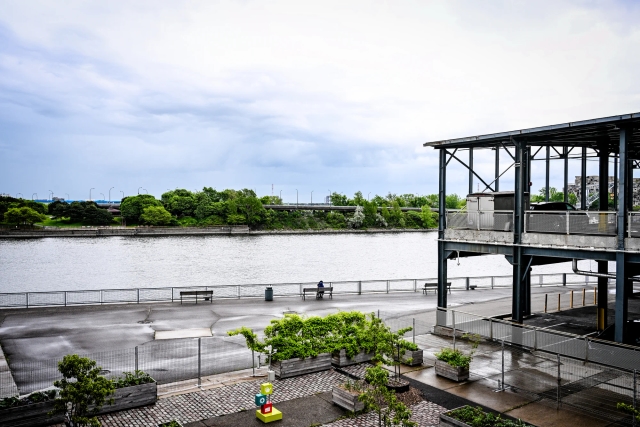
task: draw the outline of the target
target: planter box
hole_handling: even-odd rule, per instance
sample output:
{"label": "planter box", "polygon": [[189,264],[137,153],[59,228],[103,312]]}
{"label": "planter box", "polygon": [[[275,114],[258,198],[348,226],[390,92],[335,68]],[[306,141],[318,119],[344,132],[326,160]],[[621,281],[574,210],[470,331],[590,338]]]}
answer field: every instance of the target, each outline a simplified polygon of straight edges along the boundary
{"label": "planter box", "polygon": [[[0,426],[7,427],[37,427],[60,423],[64,421],[64,415],[58,414],[51,417],[47,415],[53,408],[53,401],[39,403],[0,410]],[[114,401],[113,405],[105,404],[99,414],[103,414],[153,404],[157,401],[157,382],[117,389],[112,397]]]}
{"label": "planter box", "polygon": [[[439,426],[458,427],[471,427],[470,425],[464,422],[454,418],[447,415],[454,410],[460,408],[453,408],[455,409],[440,414],[440,419]],[[531,427],[535,427],[533,424],[526,423],[527,426]]]}
{"label": "planter box", "polygon": [[360,411],[364,409],[364,404],[358,400],[358,395],[350,392],[334,385],[333,389],[332,396],[333,403],[347,410],[352,412],[356,412]]}
{"label": "planter box", "polygon": [[287,360],[273,362],[271,365],[271,369],[275,372],[276,377],[280,379],[292,377],[322,371],[329,370],[331,367],[331,353],[323,353],[315,357],[287,359]]}
{"label": "planter box", "polygon": [[16,407],[0,410],[0,425],[6,427],[23,427],[31,426],[38,427],[64,422],[64,415],[55,415],[51,417],[47,415],[53,408],[53,401],[48,401],[29,405]]}
{"label": "planter box", "polygon": [[116,389],[114,395],[111,397],[115,400],[112,405],[107,404],[103,405],[102,410],[98,413],[102,414],[155,404],[157,400],[157,382]]}
{"label": "planter box", "polygon": [[332,359],[331,363],[335,366],[342,367],[351,365],[370,361],[374,355],[373,353],[365,353],[361,352],[357,354],[352,358],[348,358],[344,349],[342,349],[338,352],[332,353]]}
{"label": "planter box", "polygon": [[455,381],[463,381],[469,379],[469,369],[460,367],[454,367],[445,362],[436,359],[435,370],[436,374]]}
{"label": "planter box", "polygon": [[[405,354],[402,356],[401,361],[404,364],[410,366],[417,366],[423,364],[423,350],[420,349],[415,351],[405,351]],[[411,359],[410,364],[407,360]]]}

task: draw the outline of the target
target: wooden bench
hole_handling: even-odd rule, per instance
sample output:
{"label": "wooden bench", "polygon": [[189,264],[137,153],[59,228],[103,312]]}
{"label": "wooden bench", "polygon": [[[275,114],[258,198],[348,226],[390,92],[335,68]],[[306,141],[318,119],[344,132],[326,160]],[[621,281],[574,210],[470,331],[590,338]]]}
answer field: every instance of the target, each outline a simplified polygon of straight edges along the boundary
{"label": "wooden bench", "polygon": [[[428,282],[426,283],[425,283],[422,290],[423,290],[423,294],[428,294],[428,290],[433,289],[435,293],[437,293],[438,287],[438,283],[436,282]],[[449,293],[451,293],[451,281],[446,283]]]}
{"label": "wooden bench", "polygon": [[186,300],[194,299],[197,305],[198,299],[206,301],[210,301],[212,304],[213,296],[213,290],[199,290],[197,291],[180,291],[180,300],[182,305],[183,299]]}
{"label": "wooden bench", "polygon": [[305,300],[306,293],[315,293],[316,295],[316,299],[318,299],[319,298],[321,293],[328,293],[331,299],[332,299],[332,295],[333,287],[315,287],[311,288],[303,288],[303,300]]}

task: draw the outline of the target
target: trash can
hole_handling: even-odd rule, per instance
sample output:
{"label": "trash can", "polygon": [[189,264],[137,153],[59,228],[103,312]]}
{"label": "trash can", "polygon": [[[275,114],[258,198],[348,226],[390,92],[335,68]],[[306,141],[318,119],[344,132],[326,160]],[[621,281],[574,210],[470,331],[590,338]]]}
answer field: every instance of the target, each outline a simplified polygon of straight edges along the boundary
{"label": "trash can", "polygon": [[267,287],[265,290],[265,301],[273,301],[273,288],[271,287]]}

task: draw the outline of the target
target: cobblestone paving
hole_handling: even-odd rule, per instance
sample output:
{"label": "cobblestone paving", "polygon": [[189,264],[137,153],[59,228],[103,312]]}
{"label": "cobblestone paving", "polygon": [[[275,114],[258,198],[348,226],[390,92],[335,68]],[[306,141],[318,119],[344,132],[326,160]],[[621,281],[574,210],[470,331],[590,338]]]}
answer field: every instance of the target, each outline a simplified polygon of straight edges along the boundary
{"label": "cobblestone paving", "polygon": [[[161,423],[175,419],[182,423],[192,422],[241,411],[247,409],[255,408],[254,397],[260,390],[260,385],[265,379],[244,382],[212,389],[194,392],[158,400],[155,405],[105,415],[98,417],[104,427],[141,427],[156,426]],[[336,384],[345,381],[346,376],[332,370],[281,380],[275,380],[272,402],[277,403],[328,391]]]}
{"label": "cobblestone paving", "polygon": [[374,365],[372,365],[368,363],[360,363],[358,364],[352,365],[340,368],[343,371],[362,379],[364,378],[366,369],[373,366]]}
{"label": "cobblestone paving", "polygon": [[[411,406],[410,408],[413,414],[410,420],[417,422],[419,427],[435,426],[439,425],[439,414],[448,411],[443,407],[431,402],[424,401]],[[378,427],[377,413],[370,412],[354,418],[348,418],[340,420],[324,425],[324,427]]]}

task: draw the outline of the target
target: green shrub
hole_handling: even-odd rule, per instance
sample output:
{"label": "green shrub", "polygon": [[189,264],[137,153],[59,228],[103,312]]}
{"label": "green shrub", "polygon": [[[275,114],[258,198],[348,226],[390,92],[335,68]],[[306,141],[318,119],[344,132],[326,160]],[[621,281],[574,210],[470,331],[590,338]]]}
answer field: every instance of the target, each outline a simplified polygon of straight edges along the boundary
{"label": "green shrub", "polygon": [[4,409],[8,408],[28,405],[47,401],[55,399],[57,392],[56,390],[49,390],[45,391],[40,391],[34,392],[26,396],[21,398],[18,396],[7,397],[0,400],[0,409]]}
{"label": "green shrub", "polygon": [[122,388],[144,384],[151,383],[155,380],[148,374],[140,370],[137,370],[132,373],[130,372],[123,372],[124,377],[120,377],[112,379],[113,382],[116,388]]}
{"label": "green shrub", "polygon": [[435,354],[437,359],[447,363],[452,366],[455,367],[469,368],[472,357],[471,355],[464,355],[460,350],[448,348],[444,348],[439,352]]}
{"label": "green shrub", "polygon": [[485,412],[481,407],[472,407],[466,404],[466,406],[453,410],[446,414],[450,417],[459,420],[473,427],[530,427],[531,425],[520,420],[514,421],[501,418],[501,415],[497,415]]}

